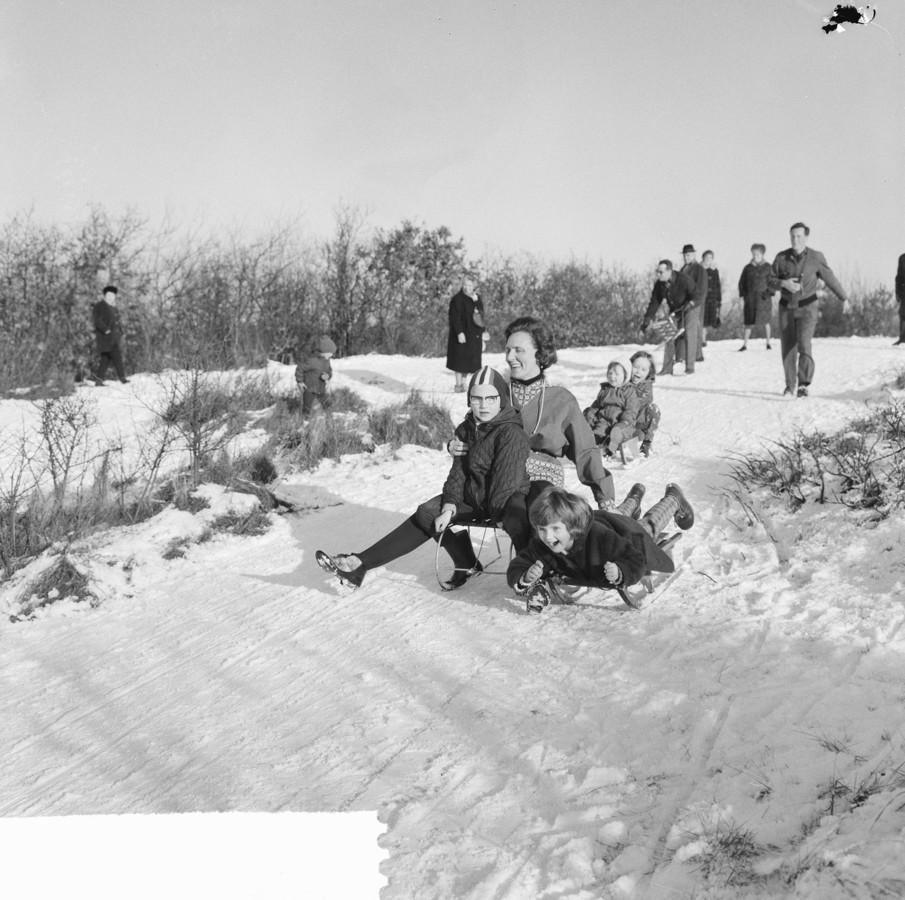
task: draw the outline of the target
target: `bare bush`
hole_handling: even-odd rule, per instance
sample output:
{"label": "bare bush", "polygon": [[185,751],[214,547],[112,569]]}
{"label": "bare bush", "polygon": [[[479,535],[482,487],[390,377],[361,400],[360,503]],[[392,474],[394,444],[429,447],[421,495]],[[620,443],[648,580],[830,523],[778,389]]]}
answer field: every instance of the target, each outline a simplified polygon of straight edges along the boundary
{"label": "bare bush", "polygon": [[162,390],[162,399],[155,411],[161,421],[175,433],[181,446],[188,454],[194,487],[200,483],[200,474],[206,461],[225,447],[241,431],[240,411],[235,405],[229,388],[224,384],[222,375],[205,371],[197,366],[185,370],[165,373],[157,377]]}

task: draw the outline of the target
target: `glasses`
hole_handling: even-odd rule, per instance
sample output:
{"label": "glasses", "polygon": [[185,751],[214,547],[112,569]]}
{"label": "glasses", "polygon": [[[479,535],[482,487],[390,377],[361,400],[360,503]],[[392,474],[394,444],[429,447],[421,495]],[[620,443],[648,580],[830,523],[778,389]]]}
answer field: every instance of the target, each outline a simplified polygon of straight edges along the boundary
{"label": "glasses", "polygon": [[485,404],[489,406],[496,404],[500,401],[500,396],[498,395],[485,396],[487,397],[469,396],[470,404],[476,406],[480,406]]}

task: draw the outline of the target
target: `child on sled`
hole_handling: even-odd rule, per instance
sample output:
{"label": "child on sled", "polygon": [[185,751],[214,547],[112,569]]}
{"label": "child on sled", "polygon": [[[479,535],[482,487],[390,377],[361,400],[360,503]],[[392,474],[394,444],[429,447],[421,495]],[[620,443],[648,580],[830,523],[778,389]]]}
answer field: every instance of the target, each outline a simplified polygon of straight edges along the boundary
{"label": "child on sled", "polygon": [[631,383],[632,365],[621,359],[613,359],[607,367],[607,381],[601,383],[601,389],[596,399],[583,413],[601,450],[601,455],[608,458],[614,456],[622,443],[634,436],[640,404],[639,395]]}
{"label": "child on sled", "polygon": [[650,456],[653,438],[659,424],[661,414],[659,408],[653,401],[653,385],[657,374],[653,356],[647,351],[639,350],[631,356],[631,383],[638,395],[640,407],[636,420],[635,436],[641,441],[640,452],[645,458]]}
{"label": "child on sled", "polygon": [[[511,404],[508,384],[496,370],[485,366],[471,377],[467,394],[470,410],[455,432],[455,438],[467,445],[467,453],[454,458],[441,494],[421,504],[413,515],[367,549],[356,553],[331,556],[319,549],[315,556],[319,566],[353,588],[359,587],[368,571],[388,563],[412,551],[432,538],[436,541],[451,524],[478,519],[488,519],[502,524],[516,546],[527,544],[531,525],[525,520],[524,504],[529,485],[526,464],[531,449],[519,414]],[[467,531],[460,531],[444,540],[444,547],[449,553],[457,570],[443,586],[444,591],[456,589],[481,570]]]}
{"label": "child on sled", "polygon": [[557,583],[621,590],[635,584],[652,571],[670,572],[675,569],[672,560],[655,541],[671,520],[684,531],[694,524],[694,512],[680,488],[674,484],[668,485],[663,497],[641,517],[640,504],[645,492],[644,484],[635,484],[621,504],[614,511],[593,510],[583,498],[556,487],[547,488],[530,508],[530,520],[536,534],[525,549],[512,560],[507,570],[507,581],[517,594],[527,597],[528,611],[541,611],[551,600],[569,602],[558,590]]}

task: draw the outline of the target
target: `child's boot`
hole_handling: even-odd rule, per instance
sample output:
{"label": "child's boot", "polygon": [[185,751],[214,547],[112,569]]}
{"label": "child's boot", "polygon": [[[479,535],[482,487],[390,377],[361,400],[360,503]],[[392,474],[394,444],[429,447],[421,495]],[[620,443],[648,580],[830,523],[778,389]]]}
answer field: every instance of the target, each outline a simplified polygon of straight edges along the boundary
{"label": "child's boot", "polygon": [[683,530],[688,530],[694,525],[694,514],[693,509],[678,485],[674,484],[668,484],[664,496],[675,498],[678,504],[678,508],[675,514],[675,521],[679,528]]}
{"label": "child's boot", "polygon": [[639,451],[644,457],[650,457],[651,453],[651,440],[643,440],[640,446]]}
{"label": "child's boot", "polygon": [[694,514],[692,509],[681,490],[676,484],[669,484],[666,489],[664,496],[642,517],[641,522],[654,538],[666,529],[670,521],[674,521],[679,528],[686,530],[692,526],[694,521]]}
{"label": "child's boot", "polygon": [[455,590],[462,586],[472,577],[482,571],[482,567],[475,555],[468,529],[457,532],[450,532],[444,537],[443,545],[451,557],[456,570],[450,579],[442,585],[442,589],[448,591]]}
{"label": "child's boot", "polygon": [[646,490],[644,485],[640,483],[635,483],[630,490],[622,502],[614,511],[636,519],[640,519],[640,505]]}

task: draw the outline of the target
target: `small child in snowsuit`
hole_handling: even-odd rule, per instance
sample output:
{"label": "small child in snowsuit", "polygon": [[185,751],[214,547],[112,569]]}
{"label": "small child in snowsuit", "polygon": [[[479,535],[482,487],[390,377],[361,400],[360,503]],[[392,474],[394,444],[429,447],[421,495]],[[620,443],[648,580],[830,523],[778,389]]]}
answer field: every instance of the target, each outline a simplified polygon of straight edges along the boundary
{"label": "small child in snowsuit", "polygon": [[612,511],[592,510],[587,501],[560,488],[552,487],[545,490],[531,507],[530,519],[536,533],[526,548],[511,561],[507,570],[507,582],[520,595],[528,595],[528,611],[540,611],[551,601],[568,602],[559,592],[556,582],[610,589],[632,586],[652,571],[674,572],[673,560],[656,544],[656,539],[672,519],[683,531],[692,528],[695,513],[680,489],[675,483],[667,486],[664,496],[639,519],[640,504],[645,492],[644,484],[635,484],[621,504]]}
{"label": "small child in snowsuit", "polygon": [[631,383],[638,395],[640,406],[636,421],[635,436],[641,440],[640,453],[646,457],[650,456],[653,438],[659,424],[661,414],[659,408],[653,401],[653,386],[656,375],[656,368],[652,355],[641,349],[631,356],[630,360],[632,368]]}
{"label": "small child in snowsuit", "polygon": [[[456,430],[456,439],[467,444],[467,453],[454,458],[441,494],[421,504],[413,515],[364,551],[333,556],[317,550],[316,559],[321,567],[352,587],[359,587],[367,571],[390,562],[412,551],[432,538],[439,541],[441,535],[451,524],[488,518],[501,523],[517,547],[526,545],[530,538],[530,524],[524,517],[525,499],[530,484],[526,464],[530,451],[529,439],[522,426],[521,414],[511,405],[508,384],[496,370],[485,366],[471,377],[467,394],[470,410]],[[454,590],[482,570],[466,529],[444,539],[443,546],[452,559],[456,570],[451,579],[443,585],[443,590]]]}
{"label": "small child in snowsuit", "polygon": [[640,407],[640,400],[637,392],[630,382],[632,368],[630,363],[620,359],[613,359],[607,367],[607,381],[601,383],[601,390],[592,405],[584,410],[584,416],[591,428],[603,456],[612,458],[623,442],[633,437],[636,429],[636,421]]}
{"label": "small child in snowsuit", "polygon": [[328,408],[329,404],[327,398],[327,383],[332,377],[332,369],[330,360],[336,351],[336,345],[328,336],[324,335],[319,339],[316,352],[311,355],[296,367],[295,377],[302,399],[302,412],[304,416],[309,416],[315,403]]}

